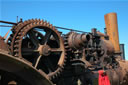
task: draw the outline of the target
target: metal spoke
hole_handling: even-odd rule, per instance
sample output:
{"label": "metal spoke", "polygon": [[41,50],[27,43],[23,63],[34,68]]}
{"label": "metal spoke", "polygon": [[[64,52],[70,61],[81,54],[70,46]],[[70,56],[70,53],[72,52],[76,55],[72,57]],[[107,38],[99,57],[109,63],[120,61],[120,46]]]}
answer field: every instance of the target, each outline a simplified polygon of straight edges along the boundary
{"label": "metal spoke", "polygon": [[31,55],[33,53],[38,52],[40,51],[29,48],[22,48],[22,54],[25,55]]}
{"label": "metal spoke", "polygon": [[42,56],[43,55],[41,55],[37,58],[36,63],[34,67],[37,68],[37,67]]}
{"label": "metal spoke", "polygon": [[61,52],[63,51],[59,48],[51,48],[51,50],[50,48],[51,52]]}
{"label": "metal spoke", "polygon": [[30,38],[35,46],[38,47],[40,44],[34,32],[32,31],[31,31],[28,33]]}
{"label": "metal spoke", "polygon": [[29,48],[22,48],[22,52],[27,52],[31,53],[35,52],[39,52],[40,51]]}
{"label": "metal spoke", "polygon": [[46,45],[51,36],[52,32],[53,31],[47,31],[44,38],[44,45]]}

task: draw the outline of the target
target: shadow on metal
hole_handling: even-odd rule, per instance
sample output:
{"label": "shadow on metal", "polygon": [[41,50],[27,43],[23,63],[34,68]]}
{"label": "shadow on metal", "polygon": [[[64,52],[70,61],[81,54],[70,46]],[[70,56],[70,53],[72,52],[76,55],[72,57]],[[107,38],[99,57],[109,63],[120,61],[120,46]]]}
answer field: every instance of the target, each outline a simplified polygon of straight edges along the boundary
{"label": "shadow on metal", "polygon": [[20,59],[19,59],[8,54],[1,51],[0,52],[0,70],[7,71],[5,72],[11,73],[17,76],[19,76],[17,77],[23,80],[31,85],[54,85],[48,80],[47,76],[42,72],[43,71],[37,70],[31,66],[31,64],[25,62],[24,60]]}

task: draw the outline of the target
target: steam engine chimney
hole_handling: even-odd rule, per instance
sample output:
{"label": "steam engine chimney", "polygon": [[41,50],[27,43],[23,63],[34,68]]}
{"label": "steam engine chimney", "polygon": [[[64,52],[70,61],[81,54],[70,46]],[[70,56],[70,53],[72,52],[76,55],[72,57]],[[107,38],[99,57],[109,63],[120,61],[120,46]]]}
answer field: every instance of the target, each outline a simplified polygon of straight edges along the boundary
{"label": "steam engine chimney", "polygon": [[117,14],[115,13],[109,13],[104,16],[105,20],[106,27],[107,35],[108,35],[110,40],[114,46],[115,52],[115,53],[119,54],[117,53],[120,53],[119,38],[118,33],[118,29],[117,18]]}

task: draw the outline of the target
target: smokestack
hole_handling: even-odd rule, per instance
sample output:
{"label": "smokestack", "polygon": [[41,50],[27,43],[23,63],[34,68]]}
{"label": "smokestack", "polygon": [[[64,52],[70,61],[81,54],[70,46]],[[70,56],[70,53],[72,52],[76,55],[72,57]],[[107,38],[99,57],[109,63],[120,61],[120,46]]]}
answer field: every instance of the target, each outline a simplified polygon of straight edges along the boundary
{"label": "smokestack", "polygon": [[104,16],[105,20],[106,28],[107,34],[109,37],[109,39],[112,43],[114,45],[115,53],[120,53],[119,39],[118,33],[118,29],[117,18],[117,14],[115,13],[109,13]]}

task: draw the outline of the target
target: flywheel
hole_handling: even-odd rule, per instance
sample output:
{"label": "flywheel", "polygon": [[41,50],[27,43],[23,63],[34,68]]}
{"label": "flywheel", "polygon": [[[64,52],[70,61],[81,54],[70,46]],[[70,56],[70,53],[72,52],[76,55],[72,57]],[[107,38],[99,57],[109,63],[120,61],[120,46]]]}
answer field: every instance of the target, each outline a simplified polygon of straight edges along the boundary
{"label": "flywheel", "polygon": [[[54,78],[62,71],[64,64],[66,56],[64,43],[63,39],[60,34],[55,28],[56,27],[52,26],[53,25],[48,23],[48,22],[41,20],[36,20],[31,20],[23,22],[21,26],[19,24],[19,26],[16,30],[14,34],[14,37],[12,37],[11,45],[9,46],[14,50],[12,51],[14,56],[17,57],[24,59],[28,61],[36,68],[43,71],[43,72],[47,74],[50,79],[52,79]],[[29,23],[26,23],[27,22]]]}

